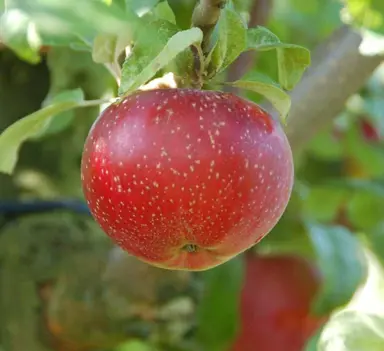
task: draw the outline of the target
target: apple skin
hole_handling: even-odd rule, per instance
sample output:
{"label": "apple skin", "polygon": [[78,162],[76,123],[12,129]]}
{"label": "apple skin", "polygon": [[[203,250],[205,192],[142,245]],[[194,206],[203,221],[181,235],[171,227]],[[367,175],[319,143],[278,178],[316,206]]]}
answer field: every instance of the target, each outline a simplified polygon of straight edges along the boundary
{"label": "apple skin", "polygon": [[167,269],[205,270],[225,262],[260,241],[275,225],[285,210],[292,190],[294,173],[291,149],[286,136],[279,123],[257,105],[229,93],[188,89],[159,89],[136,92],[106,108],[93,125],[85,143],[81,165],[83,191],[92,215],[109,237],[129,253],[150,264]]}
{"label": "apple skin", "polygon": [[246,261],[246,270],[245,279],[241,295],[240,309],[241,317],[241,324],[239,333],[230,351],[303,351],[306,343],[316,331],[320,327],[326,322],[329,316],[321,316],[311,315],[311,305],[321,285],[321,278],[315,267],[308,261],[301,257],[292,255],[253,256],[247,254]]}

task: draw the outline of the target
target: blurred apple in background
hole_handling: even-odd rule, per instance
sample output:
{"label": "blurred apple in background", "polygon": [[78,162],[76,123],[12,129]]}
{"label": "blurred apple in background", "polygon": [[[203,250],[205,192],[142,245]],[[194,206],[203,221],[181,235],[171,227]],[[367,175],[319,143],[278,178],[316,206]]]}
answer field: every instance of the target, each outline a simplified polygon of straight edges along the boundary
{"label": "blurred apple in background", "polygon": [[302,257],[291,255],[277,255],[269,256],[247,255],[245,280],[241,297],[241,325],[238,336],[231,351],[302,351],[306,343],[319,327],[327,320],[329,316],[316,316],[311,313],[311,306],[321,285],[321,278],[315,266]]}

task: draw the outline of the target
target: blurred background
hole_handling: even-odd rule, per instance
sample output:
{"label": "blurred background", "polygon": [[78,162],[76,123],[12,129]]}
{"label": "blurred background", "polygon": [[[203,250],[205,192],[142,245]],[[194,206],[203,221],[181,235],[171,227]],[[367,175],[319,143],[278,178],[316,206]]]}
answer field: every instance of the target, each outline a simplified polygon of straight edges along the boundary
{"label": "blurred background", "polygon": [[[122,252],[107,239],[90,216],[81,192],[80,167],[82,148],[90,127],[100,111],[100,107],[87,107],[63,113],[53,119],[44,133],[22,144],[16,169],[12,176],[0,174],[0,351],[7,351],[293,351],[384,350],[384,65],[372,52],[369,75],[357,83],[352,80],[365,70],[362,63],[343,86],[336,75],[327,74],[321,53],[329,38],[335,36],[336,44],[329,53],[340,70],[356,63],[348,60],[360,50],[343,21],[343,2],[332,0],[238,0],[233,2],[247,21],[267,27],[283,41],[305,46],[315,53],[312,64],[320,69],[305,78],[307,83],[326,78],[325,88],[311,93],[319,96],[318,105],[308,105],[307,96],[294,90],[294,118],[304,120],[315,111],[318,121],[322,113],[328,122],[307,129],[310,138],[296,147],[296,131],[289,131],[294,150],[296,173],[295,187],[287,210],[280,222],[260,244],[228,263],[207,272],[198,273],[166,271],[149,266]],[[91,52],[74,47],[48,45],[41,48],[37,58],[0,42],[0,132],[16,121],[46,105],[52,97],[63,91],[81,88],[87,100],[116,97],[117,89],[115,80],[103,65],[94,63]],[[245,68],[274,77],[278,76],[275,52],[263,52],[255,56],[242,58],[229,69],[229,77],[236,78]],[[195,0],[168,0],[180,27],[187,28]],[[376,52],[384,45],[376,30],[364,48]],[[330,106],[339,106],[338,96],[349,86],[358,87],[339,108],[330,111]],[[151,8],[157,1],[142,0],[135,8],[139,12]],[[384,13],[376,12],[363,25],[384,21]],[[254,101],[264,103],[256,94],[239,92]],[[351,6],[364,7],[369,1],[350,1]],[[327,101],[320,97],[332,89]],[[352,45],[348,50],[337,51],[347,45]]]}

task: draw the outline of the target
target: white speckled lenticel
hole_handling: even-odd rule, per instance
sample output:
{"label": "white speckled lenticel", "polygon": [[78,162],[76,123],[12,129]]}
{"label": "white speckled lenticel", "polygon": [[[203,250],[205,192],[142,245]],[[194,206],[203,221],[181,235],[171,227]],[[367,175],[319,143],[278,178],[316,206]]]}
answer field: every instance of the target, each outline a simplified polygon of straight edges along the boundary
{"label": "white speckled lenticel", "polygon": [[82,181],[85,197],[92,214],[104,231],[122,248],[145,262],[167,269],[204,270],[221,264],[260,241],[276,224],[285,210],[292,190],[294,173],[291,149],[285,134],[278,122],[255,104],[228,93],[187,89],[163,89],[137,92],[108,107],[102,113],[93,126],[85,143],[82,161]]}

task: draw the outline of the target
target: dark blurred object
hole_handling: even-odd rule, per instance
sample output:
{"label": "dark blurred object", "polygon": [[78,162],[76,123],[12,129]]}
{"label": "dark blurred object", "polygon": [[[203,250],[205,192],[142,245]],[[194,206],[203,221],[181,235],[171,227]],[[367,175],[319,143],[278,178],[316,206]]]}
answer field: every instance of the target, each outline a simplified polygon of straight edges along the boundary
{"label": "dark blurred object", "polygon": [[[19,215],[4,224],[0,233],[0,345],[7,351],[48,351],[89,351],[112,348],[131,338],[138,338],[157,345],[179,345],[194,326],[194,315],[200,287],[194,275],[188,272],[174,272],[150,266],[114,247],[112,241],[102,232],[89,215],[80,215],[72,212],[78,211],[88,214],[85,203],[74,201],[54,202],[42,201],[26,202],[2,202],[2,211]],[[54,205],[61,207],[67,206],[67,211],[53,209]],[[38,213],[46,208],[51,212],[43,214]]]}
{"label": "dark blurred object", "polygon": [[[21,60],[9,49],[2,47],[0,50],[0,133],[7,127],[21,118],[39,109],[49,90],[50,76],[45,58],[38,65],[31,65]],[[0,173],[0,198],[11,198],[17,195],[18,191],[11,177]]]}
{"label": "dark blurred object", "polygon": [[0,215],[4,216],[8,218],[14,218],[26,214],[40,213],[47,212],[55,211],[61,209],[66,210],[70,210],[71,212],[90,215],[88,207],[84,201],[67,199],[69,200],[37,200],[27,200],[29,201],[16,200],[0,201]]}
{"label": "dark blurred object", "polygon": [[73,213],[81,214],[91,216],[90,212],[86,203],[80,200],[62,199],[64,200],[41,200],[37,199],[33,200],[19,200],[16,199],[12,200],[0,200],[0,229],[8,222],[16,219],[21,216],[33,214],[38,214],[50,212],[54,212],[58,210],[66,210]]}
{"label": "dark blurred object", "polygon": [[0,236],[0,284],[1,288],[0,303],[0,345],[7,351],[18,351],[22,350],[35,351],[51,350],[43,337],[44,331],[41,312],[43,306],[39,293],[41,288],[56,281],[60,267],[67,265],[74,253],[88,251],[94,252],[104,247],[108,248],[111,244],[106,240],[105,236],[88,216],[77,215],[63,211],[58,211],[45,214],[31,214],[18,217],[5,223],[1,229]]}
{"label": "dark blurred object", "polygon": [[26,115],[40,109],[42,102],[48,93],[50,80],[49,70],[45,58],[38,65],[33,65],[21,60],[9,49],[2,49],[0,52],[0,131],[2,131],[12,123]]}
{"label": "dark blurred object", "polygon": [[45,313],[46,322],[57,350],[81,351],[110,348],[132,338],[137,338],[158,345],[163,344],[168,345],[179,344],[193,326],[196,297],[197,292],[192,274],[183,271],[175,272],[153,267],[140,261],[117,248],[105,253],[81,253],[73,255],[70,263],[61,269],[56,282],[46,295],[47,302]]}

